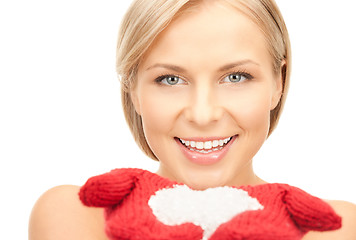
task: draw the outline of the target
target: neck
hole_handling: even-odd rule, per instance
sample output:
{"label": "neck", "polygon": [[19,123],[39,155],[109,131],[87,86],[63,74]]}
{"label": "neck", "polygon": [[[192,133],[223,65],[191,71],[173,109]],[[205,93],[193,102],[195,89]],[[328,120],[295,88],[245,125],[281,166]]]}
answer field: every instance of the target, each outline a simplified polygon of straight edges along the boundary
{"label": "neck", "polygon": [[249,185],[253,186],[267,183],[267,182],[258,177],[255,173],[253,169],[253,165],[251,160],[250,162],[246,163],[246,164],[236,175],[232,182],[227,185],[231,186],[235,186],[236,187]]}

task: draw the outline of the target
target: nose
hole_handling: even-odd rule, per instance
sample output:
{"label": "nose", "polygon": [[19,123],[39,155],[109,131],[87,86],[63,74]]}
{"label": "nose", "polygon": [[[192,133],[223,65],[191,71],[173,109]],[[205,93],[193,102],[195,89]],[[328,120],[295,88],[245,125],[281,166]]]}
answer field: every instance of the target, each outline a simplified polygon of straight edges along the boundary
{"label": "nose", "polygon": [[217,94],[213,86],[204,85],[196,86],[191,90],[188,103],[186,106],[184,113],[185,119],[190,122],[200,126],[208,126],[218,121],[222,117],[223,113],[223,109],[219,101]]}

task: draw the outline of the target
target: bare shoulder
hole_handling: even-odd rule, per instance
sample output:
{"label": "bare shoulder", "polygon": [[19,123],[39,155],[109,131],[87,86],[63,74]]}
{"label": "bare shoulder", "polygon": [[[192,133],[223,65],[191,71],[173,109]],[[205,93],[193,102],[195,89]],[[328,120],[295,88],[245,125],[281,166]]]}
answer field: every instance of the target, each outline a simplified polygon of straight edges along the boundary
{"label": "bare shoulder", "polygon": [[302,240],[336,240],[334,239],[341,240],[356,240],[356,230],[355,226],[356,220],[356,205],[352,203],[343,201],[327,201],[333,208],[337,214],[342,217],[342,228],[338,230],[326,232],[318,233],[320,232],[311,232],[306,235]]}
{"label": "bare shoulder", "polygon": [[79,186],[65,185],[53,188],[44,193],[38,200],[33,208],[30,219],[29,228],[29,240],[70,240],[75,239],[98,240],[103,240],[107,239],[104,232],[104,219],[103,210],[99,208],[89,208],[82,205],[78,196]]}

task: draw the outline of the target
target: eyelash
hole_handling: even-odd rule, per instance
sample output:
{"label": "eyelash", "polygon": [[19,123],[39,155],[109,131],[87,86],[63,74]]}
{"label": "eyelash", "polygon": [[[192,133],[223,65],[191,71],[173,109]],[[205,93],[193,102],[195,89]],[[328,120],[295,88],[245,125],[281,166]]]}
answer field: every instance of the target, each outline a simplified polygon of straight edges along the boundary
{"label": "eyelash", "polygon": [[[235,71],[237,72],[232,72],[227,74],[223,76],[222,80],[218,81],[221,82],[223,82],[223,80],[232,75],[239,75],[246,79],[245,80],[241,80],[237,82],[236,83],[237,83],[245,81],[252,80],[254,77],[252,75],[245,71]],[[170,77],[177,78],[180,80],[185,81],[179,75],[171,74],[165,74],[156,78],[155,81],[158,84],[162,85],[166,85],[173,86],[177,84],[166,84],[162,83],[163,80]],[[231,83],[235,83],[235,82],[230,81]]]}
{"label": "eyelash", "polygon": [[252,75],[245,71],[237,71],[235,72],[229,73],[225,75],[224,76],[220,82],[222,82],[224,80],[228,77],[229,77],[233,75],[238,75],[244,78],[246,79],[244,80],[239,80],[238,82],[234,82],[230,81],[232,83],[237,83],[246,81],[251,80],[254,78]]}
{"label": "eyelash", "polygon": [[155,81],[157,83],[161,85],[165,85],[174,86],[175,84],[174,85],[168,84],[166,84],[162,83],[163,80],[170,77],[177,78],[180,80],[184,81],[179,75],[171,74],[166,74],[162,75],[156,78]]}

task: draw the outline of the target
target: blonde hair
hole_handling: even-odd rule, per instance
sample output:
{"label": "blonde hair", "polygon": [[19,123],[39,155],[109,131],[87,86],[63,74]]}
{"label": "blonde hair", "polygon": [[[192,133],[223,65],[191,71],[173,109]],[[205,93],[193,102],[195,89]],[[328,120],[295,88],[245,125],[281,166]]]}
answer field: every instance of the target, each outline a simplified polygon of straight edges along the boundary
{"label": "blonde hair", "polygon": [[[150,148],[144,135],[141,117],[136,112],[131,99],[130,94],[131,89],[135,86],[138,68],[143,56],[157,37],[169,24],[174,18],[199,4],[205,0],[134,0],[123,19],[119,34],[117,49],[117,72],[121,81],[121,91],[122,103],[125,117],[135,140],[144,153],[153,159],[158,160]],[[283,90],[281,98],[276,108],[271,111],[270,116],[270,121],[269,136],[275,128],[279,120],[286,98],[289,85],[291,62],[290,43],[288,33],[282,16],[274,0],[218,0],[227,3],[242,11],[258,24],[265,36],[273,62],[273,69],[277,75],[282,74],[283,84]]]}

